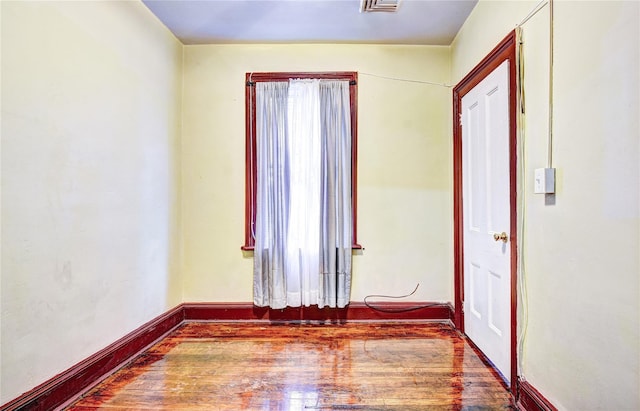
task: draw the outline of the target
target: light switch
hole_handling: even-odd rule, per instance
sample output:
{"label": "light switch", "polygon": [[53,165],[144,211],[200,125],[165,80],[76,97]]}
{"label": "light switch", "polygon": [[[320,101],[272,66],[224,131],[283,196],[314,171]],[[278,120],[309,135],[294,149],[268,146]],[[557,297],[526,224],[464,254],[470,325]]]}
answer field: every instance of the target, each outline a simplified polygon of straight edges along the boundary
{"label": "light switch", "polygon": [[534,170],[534,193],[547,194],[555,192],[555,168],[540,168]]}

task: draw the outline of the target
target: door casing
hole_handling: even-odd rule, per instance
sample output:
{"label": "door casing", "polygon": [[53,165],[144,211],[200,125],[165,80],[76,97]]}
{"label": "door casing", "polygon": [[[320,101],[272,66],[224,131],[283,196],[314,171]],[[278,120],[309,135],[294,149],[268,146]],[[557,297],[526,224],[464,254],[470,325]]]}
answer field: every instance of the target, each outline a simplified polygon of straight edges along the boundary
{"label": "door casing", "polygon": [[454,215],[454,323],[457,329],[464,333],[464,315],[463,311],[464,289],[463,211],[462,138],[462,129],[460,123],[460,118],[462,107],[462,98],[505,60],[509,60],[509,156],[510,210],[511,216],[509,236],[510,240],[511,265],[510,269],[511,299],[510,315],[511,321],[511,341],[510,345],[511,357],[510,388],[512,393],[516,395],[517,377],[517,244],[517,126],[516,122],[517,92],[516,31],[510,33],[476,66],[453,88],[453,165]]}

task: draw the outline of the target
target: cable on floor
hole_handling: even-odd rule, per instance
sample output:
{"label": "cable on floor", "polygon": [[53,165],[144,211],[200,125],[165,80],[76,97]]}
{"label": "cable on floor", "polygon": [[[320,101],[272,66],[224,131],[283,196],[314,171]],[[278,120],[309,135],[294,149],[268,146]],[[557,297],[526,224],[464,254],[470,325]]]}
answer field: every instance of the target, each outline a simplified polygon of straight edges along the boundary
{"label": "cable on floor", "polygon": [[375,311],[386,313],[396,313],[409,312],[441,305],[440,303],[432,303],[411,307],[395,309],[388,309],[377,307],[369,303],[368,299],[373,298],[378,298],[399,299],[406,298],[411,296],[415,294],[421,283],[418,283],[412,292],[408,294],[399,296],[395,296],[375,294],[367,295],[364,299],[364,304],[369,308]]}

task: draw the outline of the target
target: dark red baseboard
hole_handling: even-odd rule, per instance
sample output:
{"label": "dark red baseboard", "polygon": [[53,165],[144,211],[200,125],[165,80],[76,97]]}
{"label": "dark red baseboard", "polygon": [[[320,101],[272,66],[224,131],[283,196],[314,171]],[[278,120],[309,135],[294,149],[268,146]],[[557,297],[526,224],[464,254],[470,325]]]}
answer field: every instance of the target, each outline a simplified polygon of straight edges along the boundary
{"label": "dark red baseboard", "polygon": [[357,320],[380,321],[431,320],[448,321],[453,319],[453,308],[450,304],[440,303],[423,303],[415,302],[411,303],[399,302],[370,303],[375,309],[361,302],[352,302],[344,309],[330,308],[320,309],[316,306],[279,309],[273,309],[257,307],[250,303],[184,303],[185,320],[217,320],[240,321],[254,321],[259,320],[283,322],[294,322],[302,321],[338,323]]}
{"label": "dark red baseboard", "polygon": [[557,408],[552,405],[541,393],[525,380],[518,380],[518,399],[517,403],[518,409],[526,411],[557,411]]}
{"label": "dark red baseboard", "polygon": [[182,306],[180,305],[143,325],[105,348],[26,393],[0,407],[0,411],[52,410],[60,406],[116,368],[130,359],[146,347],[183,322],[184,318],[184,311]]}
{"label": "dark red baseboard", "polygon": [[306,321],[340,323],[359,320],[374,321],[428,320],[449,321],[453,320],[453,308],[450,304],[436,303],[401,303],[397,302],[371,303],[377,310],[362,303],[355,302],[343,309],[309,307],[289,308],[278,310],[256,307],[251,303],[184,303],[147,323],[95,354],[26,393],[0,407],[0,411],[52,410],[64,404],[109,373],[129,360],[142,350],[185,321],[252,321],[291,322]]}

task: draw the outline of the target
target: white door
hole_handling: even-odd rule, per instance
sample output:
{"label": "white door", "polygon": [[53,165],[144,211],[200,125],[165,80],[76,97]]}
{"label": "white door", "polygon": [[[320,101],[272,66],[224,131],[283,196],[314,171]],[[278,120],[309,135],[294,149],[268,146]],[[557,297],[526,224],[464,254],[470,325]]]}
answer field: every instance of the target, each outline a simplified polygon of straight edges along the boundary
{"label": "white door", "polygon": [[510,229],[509,106],[509,62],[505,61],[462,98],[462,132],[464,259],[464,315],[465,333],[497,368],[505,379],[509,382],[511,366],[510,341],[511,337],[510,304],[511,295],[510,278]]}

